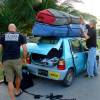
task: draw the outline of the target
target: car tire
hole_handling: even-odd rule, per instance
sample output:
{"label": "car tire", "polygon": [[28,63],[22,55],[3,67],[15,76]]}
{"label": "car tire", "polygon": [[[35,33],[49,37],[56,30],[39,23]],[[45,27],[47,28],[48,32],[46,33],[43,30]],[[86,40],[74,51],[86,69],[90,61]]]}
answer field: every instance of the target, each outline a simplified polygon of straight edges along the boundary
{"label": "car tire", "polygon": [[99,68],[99,55],[96,56],[97,65]]}
{"label": "car tire", "polygon": [[63,81],[64,82],[62,82],[64,87],[68,87],[72,84],[74,77],[74,70],[73,69],[69,69]]}

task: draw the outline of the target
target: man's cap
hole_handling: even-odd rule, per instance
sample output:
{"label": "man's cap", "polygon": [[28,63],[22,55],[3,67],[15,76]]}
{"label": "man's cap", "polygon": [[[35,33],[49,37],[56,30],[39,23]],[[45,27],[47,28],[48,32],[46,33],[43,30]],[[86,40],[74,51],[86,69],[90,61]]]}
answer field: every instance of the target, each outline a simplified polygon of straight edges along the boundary
{"label": "man's cap", "polygon": [[88,22],[95,24],[97,24],[97,21],[94,19],[92,19]]}

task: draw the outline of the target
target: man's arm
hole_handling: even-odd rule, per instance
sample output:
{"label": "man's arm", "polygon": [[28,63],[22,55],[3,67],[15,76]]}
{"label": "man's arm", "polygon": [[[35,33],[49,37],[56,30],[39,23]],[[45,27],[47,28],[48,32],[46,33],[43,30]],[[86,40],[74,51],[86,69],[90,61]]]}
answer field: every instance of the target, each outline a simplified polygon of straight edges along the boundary
{"label": "man's arm", "polygon": [[23,48],[23,53],[22,60],[24,64],[26,61],[27,53],[27,49],[26,44],[24,44],[20,46]]}
{"label": "man's arm", "polygon": [[83,33],[86,40],[90,38],[86,32]]}
{"label": "man's arm", "polygon": [[2,45],[0,43],[0,61],[2,61]]}
{"label": "man's arm", "polygon": [[0,67],[2,67],[2,45],[0,43]]}
{"label": "man's arm", "polygon": [[26,42],[27,44],[26,37],[21,34],[20,35],[20,42],[19,40],[20,44],[21,48],[22,46],[23,52],[22,59],[22,63],[25,64],[26,63],[27,51]]}
{"label": "man's arm", "polygon": [[84,20],[82,15],[81,17],[80,15],[80,22],[81,28],[83,32],[84,37],[86,40],[90,38],[88,34],[88,29],[86,29],[86,25]]}

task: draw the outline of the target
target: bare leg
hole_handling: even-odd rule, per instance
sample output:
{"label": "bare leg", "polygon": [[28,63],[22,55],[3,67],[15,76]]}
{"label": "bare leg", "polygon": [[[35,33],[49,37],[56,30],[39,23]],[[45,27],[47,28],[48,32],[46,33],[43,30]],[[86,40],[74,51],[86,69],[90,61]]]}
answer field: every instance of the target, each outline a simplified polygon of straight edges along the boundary
{"label": "bare leg", "polygon": [[14,89],[14,87],[13,82],[9,81],[11,82],[8,82],[8,92],[10,96],[11,100],[15,100]]}
{"label": "bare leg", "polygon": [[21,78],[20,77],[16,77],[15,83],[16,85],[16,94],[19,94],[20,90],[20,88]]}

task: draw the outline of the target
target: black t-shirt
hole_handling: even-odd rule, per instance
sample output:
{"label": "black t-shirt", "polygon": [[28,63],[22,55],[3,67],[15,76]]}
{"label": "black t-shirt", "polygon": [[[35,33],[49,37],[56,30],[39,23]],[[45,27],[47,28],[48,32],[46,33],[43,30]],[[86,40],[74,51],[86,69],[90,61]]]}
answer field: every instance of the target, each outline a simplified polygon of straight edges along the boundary
{"label": "black t-shirt", "polygon": [[17,32],[13,33],[15,32],[10,32],[6,33],[0,37],[0,43],[3,47],[3,54],[2,59],[3,61],[11,59],[15,59],[20,58],[20,46],[24,44],[26,44],[26,37],[25,37],[21,34]]}
{"label": "black t-shirt", "polygon": [[86,25],[86,26],[88,30],[88,36],[91,38],[87,39],[86,44],[88,48],[95,47],[97,46],[96,37],[96,29],[88,27],[90,26],[88,25]]}

